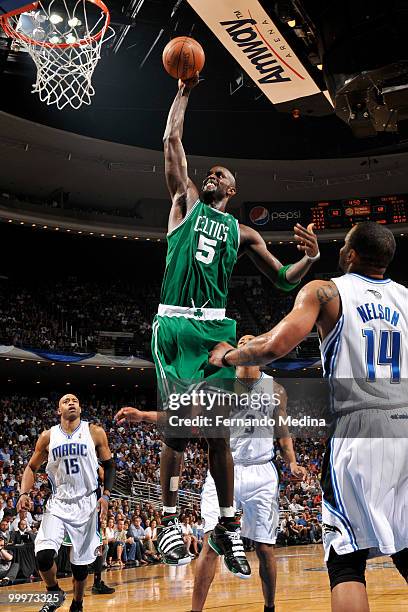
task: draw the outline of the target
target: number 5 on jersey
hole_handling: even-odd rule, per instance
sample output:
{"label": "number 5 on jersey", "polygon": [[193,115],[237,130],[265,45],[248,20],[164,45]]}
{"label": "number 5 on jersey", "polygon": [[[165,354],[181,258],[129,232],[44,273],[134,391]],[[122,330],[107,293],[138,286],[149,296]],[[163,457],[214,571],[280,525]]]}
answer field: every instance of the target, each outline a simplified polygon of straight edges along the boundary
{"label": "number 5 on jersey", "polygon": [[213,260],[215,255],[215,250],[214,248],[217,244],[217,240],[208,238],[201,233],[199,236],[198,248],[195,255],[196,259],[202,263],[206,264],[210,264]]}

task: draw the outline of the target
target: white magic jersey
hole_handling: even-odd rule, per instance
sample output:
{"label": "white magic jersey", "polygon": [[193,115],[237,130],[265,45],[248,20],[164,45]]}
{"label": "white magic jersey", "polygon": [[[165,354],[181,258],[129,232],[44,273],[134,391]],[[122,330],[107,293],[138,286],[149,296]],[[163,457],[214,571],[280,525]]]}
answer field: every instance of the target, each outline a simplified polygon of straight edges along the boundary
{"label": "white magic jersey", "polygon": [[[231,433],[230,442],[234,465],[251,465],[265,463],[272,460],[274,453],[274,430],[272,425],[245,425],[239,426],[233,426],[229,429]],[[275,407],[272,402],[272,397],[274,392],[273,377],[269,376],[262,372],[258,381],[249,386],[238,380],[235,390],[238,394],[247,394],[251,396],[249,408],[242,408],[232,411],[230,418],[235,419],[250,419],[253,424],[255,419],[269,418],[273,420]],[[271,397],[271,403],[261,402],[261,394],[264,394],[264,400]],[[258,409],[258,399],[260,405]]]}
{"label": "white magic jersey", "polygon": [[408,375],[407,343],[408,335],[408,289],[390,279],[376,280],[354,273],[350,273],[338,278],[331,279],[338,288],[342,305],[342,315],[333,330],[321,343],[321,352],[324,375],[329,378],[332,391],[332,409],[337,413],[368,408],[400,408],[408,405],[406,390]]}
{"label": "white magic jersey", "polygon": [[50,428],[50,437],[48,461],[46,471],[52,487],[52,500],[57,500],[74,502],[88,496],[98,488],[97,478],[98,462],[94,443],[90,433],[89,423],[82,420],[76,430],[70,435],[64,432],[59,424]]}

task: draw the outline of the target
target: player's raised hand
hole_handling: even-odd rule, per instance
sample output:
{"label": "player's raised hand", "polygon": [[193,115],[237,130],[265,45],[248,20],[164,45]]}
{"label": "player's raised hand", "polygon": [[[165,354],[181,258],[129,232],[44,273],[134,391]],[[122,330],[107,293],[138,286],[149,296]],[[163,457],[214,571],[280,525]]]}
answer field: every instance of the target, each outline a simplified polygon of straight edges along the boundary
{"label": "player's raised hand", "polygon": [[290,465],[291,474],[296,477],[302,479],[300,480],[305,480],[305,479],[307,475],[306,469],[302,466],[299,465],[295,462],[291,462]]}
{"label": "player's raised hand", "polygon": [[31,506],[31,499],[28,493],[24,493],[19,498],[16,507],[16,511],[18,512],[21,510],[25,510],[29,511]]}
{"label": "player's raised hand", "polygon": [[307,256],[312,258],[317,256],[319,253],[319,249],[317,237],[314,231],[314,224],[310,223],[305,229],[301,224],[297,223],[294,227],[294,237],[297,244],[298,250],[303,251]]}
{"label": "player's raised hand", "polygon": [[231,349],[236,348],[226,342],[219,342],[209,353],[209,363],[217,367],[226,367],[222,360],[226,352]]}
{"label": "player's raised hand", "polygon": [[178,86],[180,90],[185,91],[189,91],[198,85],[199,81],[199,73],[197,72],[192,78],[184,80],[180,79],[178,81]]}
{"label": "player's raised hand", "polygon": [[124,407],[118,411],[114,418],[118,423],[118,424],[122,424],[127,421],[135,423],[139,423],[143,421],[143,412],[136,408],[132,407]]}

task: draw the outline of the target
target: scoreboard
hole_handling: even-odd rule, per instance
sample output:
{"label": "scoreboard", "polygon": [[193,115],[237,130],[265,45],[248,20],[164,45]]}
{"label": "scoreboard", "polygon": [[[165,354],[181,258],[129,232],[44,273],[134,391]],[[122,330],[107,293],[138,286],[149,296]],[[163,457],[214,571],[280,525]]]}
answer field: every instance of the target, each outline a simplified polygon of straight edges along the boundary
{"label": "scoreboard", "polygon": [[294,225],[298,222],[305,226],[311,222],[315,223],[315,229],[320,230],[349,229],[357,223],[368,220],[388,225],[408,223],[408,194],[337,200],[325,200],[309,202],[245,202],[246,223],[251,226],[264,231],[283,230],[292,230]]}
{"label": "scoreboard", "polygon": [[350,228],[355,224],[362,221],[375,221],[382,224],[395,224],[407,222],[408,204],[408,195],[391,195],[378,197],[332,201],[321,201],[314,203],[311,209],[311,219],[315,224],[316,229],[322,230],[327,229]]}

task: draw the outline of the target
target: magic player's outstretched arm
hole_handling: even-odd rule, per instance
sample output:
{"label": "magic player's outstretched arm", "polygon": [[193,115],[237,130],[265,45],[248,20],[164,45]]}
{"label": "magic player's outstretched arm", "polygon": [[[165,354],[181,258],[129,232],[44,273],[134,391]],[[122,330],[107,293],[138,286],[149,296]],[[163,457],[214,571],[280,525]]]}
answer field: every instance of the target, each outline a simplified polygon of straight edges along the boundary
{"label": "magic player's outstretched arm", "polygon": [[183,219],[198,198],[198,190],[194,184],[188,176],[187,167],[187,161],[182,142],[184,118],[191,90],[198,84],[198,73],[194,78],[184,81],[179,81],[179,90],[170,109],[163,139],[164,144],[165,174],[168,188],[172,201],[172,205],[169,217],[168,232],[172,231]]}
{"label": "magic player's outstretched arm", "polygon": [[319,253],[317,238],[313,231],[313,223],[306,228],[298,224],[294,227],[295,240],[299,251],[305,252],[301,260],[289,266],[284,266],[268,249],[264,239],[257,231],[247,226],[240,224],[241,247],[250,258],[261,272],[266,276],[280,289],[286,291],[293,289],[306,274],[310,268],[313,262],[309,258],[314,258],[318,259]]}
{"label": "magic player's outstretched arm", "polygon": [[292,311],[270,331],[259,336],[245,345],[236,349],[227,343],[221,341],[210,353],[210,363],[219,367],[245,365],[258,365],[267,364],[286,355],[298,345],[310,332],[316,323],[322,339],[326,336],[336,324],[341,312],[341,303],[336,285],[331,281],[316,280],[305,285],[298,294]]}

